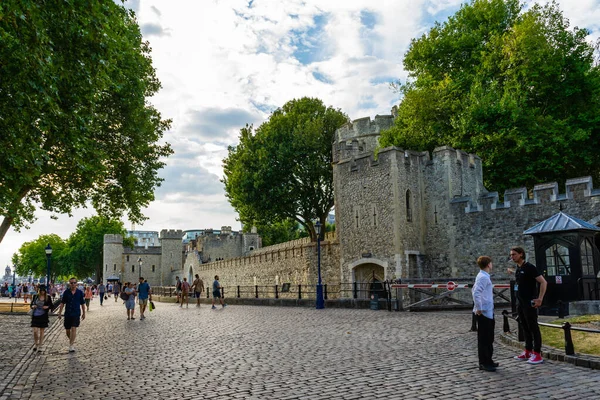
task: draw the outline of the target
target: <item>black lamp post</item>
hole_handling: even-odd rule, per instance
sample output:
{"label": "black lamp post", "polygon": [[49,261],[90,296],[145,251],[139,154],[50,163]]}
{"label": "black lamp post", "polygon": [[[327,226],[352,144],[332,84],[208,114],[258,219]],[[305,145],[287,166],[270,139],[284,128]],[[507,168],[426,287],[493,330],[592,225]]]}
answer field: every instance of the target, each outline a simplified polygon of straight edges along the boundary
{"label": "black lamp post", "polygon": [[320,247],[321,224],[318,220],[315,225],[315,230],[317,237],[317,256],[318,278],[318,282],[316,290],[316,309],[323,309],[324,307],[323,287],[322,283],[321,272]]}
{"label": "black lamp post", "polygon": [[49,289],[51,271],[51,262],[52,248],[50,244],[48,244],[45,249],[45,251],[47,259],[47,274],[46,285],[48,291]]}
{"label": "black lamp post", "polygon": [[142,262],[142,258],[140,256],[138,259],[139,267],[138,271],[139,273],[139,277],[141,277]]}

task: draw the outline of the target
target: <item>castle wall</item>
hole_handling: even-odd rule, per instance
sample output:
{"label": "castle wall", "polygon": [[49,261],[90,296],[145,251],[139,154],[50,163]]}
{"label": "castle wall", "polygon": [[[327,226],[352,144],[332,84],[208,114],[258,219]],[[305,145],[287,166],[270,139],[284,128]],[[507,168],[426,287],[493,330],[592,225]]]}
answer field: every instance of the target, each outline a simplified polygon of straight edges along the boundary
{"label": "castle wall", "polygon": [[480,197],[475,201],[471,198],[456,199],[451,204],[450,224],[455,226],[456,241],[460,243],[455,256],[455,267],[459,274],[472,275],[475,259],[480,255],[485,254],[491,256],[495,262],[495,274],[499,279],[508,278],[505,268],[511,264],[507,258],[511,247],[520,246],[524,248],[529,260],[535,264],[535,257],[532,236],[523,235],[523,231],[561,211],[596,225],[600,220],[600,190],[593,189],[591,177],[584,177],[566,181],[565,193],[560,194],[557,183],[552,183],[536,185],[532,191],[533,196],[529,199],[526,188],[509,190],[505,192],[503,203],[498,202],[498,194],[494,193]]}
{"label": "castle wall", "polygon": [[[316,285],[318,280],[316,243],[311,242],[307,239],[302,239],[260,249],[253,252],[248,256],[196,265],[193,272],[199,274],[206,284],[212,284],[215,275],[220,276],[220,283],[224,286],[273,286],[277,284],[289,283],[293,285]],[[335,289],[340,284],[339,262],[339,246],[336,239],[321,241],[321,273],[323,283]],[[195,264],[193,260],[194,255],[189,253],[185,264]],[[225,294],[230,297],[235,294]]]}

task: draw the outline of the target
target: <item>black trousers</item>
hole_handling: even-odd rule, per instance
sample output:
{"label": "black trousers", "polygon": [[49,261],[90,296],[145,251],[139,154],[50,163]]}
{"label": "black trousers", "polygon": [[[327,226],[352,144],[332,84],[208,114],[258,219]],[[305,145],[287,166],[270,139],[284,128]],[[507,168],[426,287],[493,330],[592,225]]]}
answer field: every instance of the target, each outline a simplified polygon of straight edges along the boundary
{"label": "black trousers", "polygon": [[534,351],[540,354],[542,342],[541,335],[538,323],[538,310],[530,305],[523,305],[519,304],[517,309],[519,318],[525,339],[525,349],[529,351]]}
{"label": "black trousers", "polygon": [[477,319],[478,329],[477,333],[478,341],[478,352],[479,364],[491,366],[493,362],[492,355],[493,357],[493,347],[494,337],[495,321],[494,319],[490,319],[482,315],[476,315]]}

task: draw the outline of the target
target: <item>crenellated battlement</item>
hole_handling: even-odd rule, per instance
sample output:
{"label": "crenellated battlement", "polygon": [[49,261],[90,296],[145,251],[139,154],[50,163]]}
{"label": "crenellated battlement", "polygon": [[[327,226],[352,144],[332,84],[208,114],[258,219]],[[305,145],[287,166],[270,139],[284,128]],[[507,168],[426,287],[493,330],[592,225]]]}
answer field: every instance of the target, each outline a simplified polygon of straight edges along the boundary
{"label": "crenellated battlement", "polygon": [[559,193],[559,186],[557,182],[553,182],[535,185],[532,191],[533,197],[529,197],[528,189],[524,187],[505,190],[503,202],[499,202],[499,196],[498,192],[491,192],[483,194],[476,199],[469,197],[459,197],[452,199],[451,204],[463,207],[466,213],[478,212],[489,210],[503,209],[544,204],[548,203],[572,200],[582,200],[587,198],[600,196],[600,189],[594,189],[591,176],[577,178],[566,180],[564,193]]}
{"label": "crenellated battlement", "polygon": [[118,244],[122,245],[123,241],[123,236],[119,234],[105,234],[104,237],[104,244]]}
{"label": "crenellated battlement", "polygon": [[160,233],[160,239],[177,239],[181,240],[183,236],[183,230],[176,230],[172,229],[166,230],[168,229],[162,229]]}
{"label": "crenellated battlement", "polygon": [[373,120],[369,117],[362,118],[354,120],[337,129],[334,136],[333,151],[333,158],[334,162],[354,156],[366,153],[372,155],[378,146],[378,138],[382,131],[392,127],[394,117],[391,115],[377,115]]}

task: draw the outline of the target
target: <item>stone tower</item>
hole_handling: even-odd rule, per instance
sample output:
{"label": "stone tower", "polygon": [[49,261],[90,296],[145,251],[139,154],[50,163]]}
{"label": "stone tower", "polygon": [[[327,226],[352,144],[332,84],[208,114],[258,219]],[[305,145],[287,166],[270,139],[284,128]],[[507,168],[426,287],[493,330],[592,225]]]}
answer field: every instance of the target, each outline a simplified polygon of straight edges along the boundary
{"label": "stone tower", "polygon": [[162,251],[161,260],[161,269],[160,286],[173,285],[175,281],[175,276],[186,277],[190,278],[190,271],[184,271],[184,248],[182,243],[183,231],[181,230],[169,230],[163,229],[160,233],[160,238]]}
{"label": "stone tower", "polygon": [[106,285],[108,276],[115,276],[122,278],[124,273],[123,268],[123,236],[119,234],[104,234],[103,255],[103,281]]}

